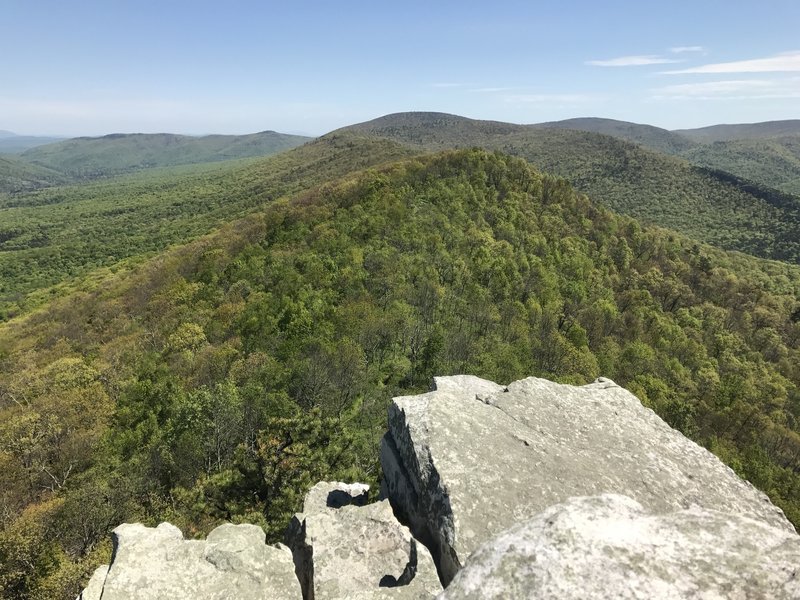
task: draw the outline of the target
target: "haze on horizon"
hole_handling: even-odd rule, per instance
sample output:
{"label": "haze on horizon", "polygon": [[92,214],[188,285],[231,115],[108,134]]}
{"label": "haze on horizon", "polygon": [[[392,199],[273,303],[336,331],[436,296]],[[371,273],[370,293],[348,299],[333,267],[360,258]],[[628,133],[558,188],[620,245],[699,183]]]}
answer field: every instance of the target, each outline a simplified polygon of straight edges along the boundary
{"label": "haze on horizon", "polygon": [[800,2],[777,0],[766,5],[742,1],[647,3],[616,0],[605,3],[578,1],[541,6],[515,0],[473,5],[451,1],[383,6],[363,1],[285,3],[244,1],[222,4],[202,1],[80,2],[0,0],[3,28],[0,50],[7,59],[0,70],[0,129],[28,135],[100,135],[114,132],[249,133],[268,129],[313,135],[396,111],[442,111],[474,118],[531,123],[592,115],[673,128],[800,118],[800,43],[795,29],[800,20]]}

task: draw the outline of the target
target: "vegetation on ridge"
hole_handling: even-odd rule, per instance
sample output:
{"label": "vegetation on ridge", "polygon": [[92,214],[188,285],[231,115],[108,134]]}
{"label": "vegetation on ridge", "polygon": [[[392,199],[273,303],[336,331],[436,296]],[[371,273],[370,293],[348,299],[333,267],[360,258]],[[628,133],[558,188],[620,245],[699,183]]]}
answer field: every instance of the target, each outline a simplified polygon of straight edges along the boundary
{"label": "vegetation on ridge", "polygon": [[171,520],[191,533],[203,533],[222,520],[261,522],[275,541],[308,485],[318,478],[349,477],[375,482],[379,472],[376,447],[390,396],[425,389],[432,375],[467,372],[503,382],[534,375],[580,384],[602,374],[629,388],[672,425],[713,450],[742,475],[767,492],[795,523],[800,523],[800,268],[710,249],[684,237],[616,216],[573,191],[565,181],[536,173],[523,160],[475,149],[415,158],[359,174],[265,205],[260,212],[152,260],[127,277],[111,276],[93,291],[58,299],[28,318],[0,325],[0,587],[3,598],[72,598],[94,565],[107,558],[106,534],[118,522]]}
{"label": "vegetation on ridge", "polygon": [[18,193],[37,189],[43,187],[64,183],[68,179],[63,175],[50,169],[28,163],[14,155],[0,155],[0,195],[7,193]]}
{"label": "vegetation on ridge", "polygon": [[569,129],[602,134],[632,142],[653,150],[667,154],[674,155],[694,148],[697,144],[686,136],[654,126],[610,119],[596,118],[575,118],[538,124],[534,127],[560,129]]}
{"label": "vegetation on ridge", "polygon": [[723,141],[696,147],[683,153],[684,157],[694,164],[732,173],[766,186],[800,197],[800,134],[793,136],[764,139]]}
{"label": "vegetation on ridge", "polygon": [[45,288],[70,281],[99,267],[119,267],[120,260],[133,260],[162,251],[171,244],[184,243],[230,220],[240,217],[281,196],[299,191],[354,170],[411,155],[412,151],[386,140],[358,140],[346,134],[324,138],[287,152],[263,159],[155,170],[88,184],[43,190],[19,195],[0,195],[0,321],[15,316],[51,298],[51,293],[64,293]]}
{"label": "vegetation on ridge", "polygon": [[665,155],[610,136],[576,130],[540,128],[487,121],[479,121],[438,113],[399,113],[349,127],[344,130],[384,138],[430,150],[476,146],[522,157],[541,170],[567,178],[577,189],[617,212],[635,217],[643,222],[673,229],[691,237],[730,250],[737,250],[757,256],[800,263],[800,198],[759,186],[735,176],[693,166],[682,159]]}
{"label": "vegetation on ridge", "polygon": [[91,179],[157,167],[214,162],[251,157],[265,156],[296,147],[311,140],[307,137],[266,131],[247,135],[211,135],[199,137],[171,134],[113,134],[97,138],[80,137],[35,147],[22,153],[20,158],[36,165],[44,166],[76,179]]}
{"label": "vegetation on ridge", "polygon": [[750,140],[800,135],[800,119],[738,124],[722,124],[699,128],[673,131],[702,143],[710,143],[719,141]]}

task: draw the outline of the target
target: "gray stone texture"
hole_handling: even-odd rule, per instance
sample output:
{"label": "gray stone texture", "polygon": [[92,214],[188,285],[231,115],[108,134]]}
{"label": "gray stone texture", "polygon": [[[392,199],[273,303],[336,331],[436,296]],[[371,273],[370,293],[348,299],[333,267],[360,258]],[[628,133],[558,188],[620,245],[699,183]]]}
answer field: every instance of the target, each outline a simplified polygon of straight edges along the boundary
{"label": "gray stone texture", "polygon": [[111,564],[103,582],[101,596],[86,596],[87,592],[96,594],[96,582],[94,576],[82,600],[141,600],[157,598],[161,600],[234,600],[301,599],[300,587],[295,577],[291,553],[286,547],[266,546],[264,530],[254,525],[223,525],[213,530],[205,540],[184,540],[181,531],[167,522],[150,529],[140,524],[124,524],[113,531],[114,551]]}
{"label": "gray stone texture", "polygon": [[475,551],[439,600],[482,600],[503,599],[558,600],[619,599],[787,600],[800,598],[800,537],[789,532],[746,517],[695,508],[651,516],[641,505],[628,497],[608,494],[599,496],[574,498],[549,508],[532,519],[517,525],[482,545]]}
{"label": "gray stone texture", "polygon": [[713,455],[675,431],[650,410],[643,407],[636,397],[607,379],[577,388],[532,377],[503,386],[471,376],[437,377],[434,391],[422,395],[395,398],[389,412],[389,431],[383,441],[381,452],[385,488],[397,514],[431,550],[445,585],[449,583],[475,548],[499,533],[571,497],[614,493],[630,496],[655,514],[699,507],[754,519],[790,533],[795,530],[780,511],[760,492],[742,480]]}
{"label": "gray stone texture", "polygon": [[401,599],[433,598],[442,590],[430,552],[412,537],[408,529],[397,521],[387,500],[361,506],[339,503],[344,496],[359,497],[358,491],[366,487],[362,484],[323,483],[315,485],[306,496],[303,513],[294,516],[287,531],[286,541],[294,554],[297,575],[302,587],[305,600],[403,598]]}

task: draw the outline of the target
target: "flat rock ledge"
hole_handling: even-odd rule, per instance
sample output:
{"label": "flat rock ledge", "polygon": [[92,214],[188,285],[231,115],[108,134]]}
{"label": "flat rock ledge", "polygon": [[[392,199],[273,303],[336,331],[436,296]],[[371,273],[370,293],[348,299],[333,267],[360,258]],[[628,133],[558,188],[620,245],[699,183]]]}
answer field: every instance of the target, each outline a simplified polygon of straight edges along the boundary
{"label": "flat rock ledge", "polygon": [[442,590],[433,560],[427,548],[413,538],[409,530],[397,521],[387,500],[364,505],[361,499],[366,499],[368,487],[362,484],[351,485],[321,482],[312,488],[305,498],[304,512],[294,516],[287,530],[286,541],[294,555],[296,572],[305,600],[368,599],[388,598],[417,599],[433,598]]}
{"label": "flat rock ledge", "polygon": [[663,514],[696,507],[754,519],[787,532],[795,531],[778,507],[709,452],[671,428],[630,393],[606,378],[581,387],[557,384],[543,379],[529,378],[504,386],[472,376],[436,377],[434,391],[420,395],[395,398],[389,410],[389,430],[382,440],[381,455],[385,492],[402,523],[408,524],[414,536],[430,547],[443,584],[447,586],[472,552],[485,542],[514,525],[572,497],[613,493],[631,497],[653,514]]}
{"label": "flat rock ledge", "polygon": [[442,595],[440,600],[487,600],[512,598],[522,600],[584,600],[588,598],[630,600],[649,598],[675,600],[691,598],[755,600],[787,600],[800,598],[800,537],[747,517],[696,508],[652,516],[637,502],[626,496],[610,495],[576,498],[549,508],[534,518],[513,527],[478,548]]}
{"label": "flat rock ledge", "polygon": [[124,524],[113,531],[114,548],[111,566],[97,569],[83,593],[79,596],[79,600],[181,600],[189,598],[200,600],[242,600],[301,599],[301,591],[294,572],[293,557],[287,547],[266,546],[264,530],[254,525],[223,525],[213,530],[205,541],[185,540],[180,530],[169,523],[163,523],[154,529],[138,524]]}

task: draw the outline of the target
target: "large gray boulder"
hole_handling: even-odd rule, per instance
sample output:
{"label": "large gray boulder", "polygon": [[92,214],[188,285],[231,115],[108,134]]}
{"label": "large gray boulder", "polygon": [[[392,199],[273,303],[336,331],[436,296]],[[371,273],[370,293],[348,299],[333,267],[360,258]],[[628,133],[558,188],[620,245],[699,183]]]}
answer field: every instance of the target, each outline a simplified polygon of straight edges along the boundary
{"label": "large gray boulder", "polygon": [[430,547],[445,586],[452,580],[468,556],[481,544],[517,523],[571,497],[615,493],[632,497],[652,513],[660,514],[698,507],[750,518],[787,532],[795,531],[782,512],[763,495],[708,452],[669,427],[633,395],[606,379],[579,388],[532,377],[503,386],[471,376],[437,377],[432,393],[395,398],[389,412],[389,431],[382,442],[381,454],[385,489],[398,516],[409,525],[414,536]]}
{"label": "large gray boulder", "polygon": [[111,567],[96,570],[87,588],[79,598],[83,600],[152,600],[182,600],[188,598],[199,600],[234,600],[301,599],[300,587],[295,577],[291,552],[285,547],[266,546],[264,530],[254,525],[222,525],[211,532],[205,541],[184,539],[180,530],[167,522],[150,529],[140,524],[124,524],[113,531],[114,550]]}
{"label": "large gray boulder", "polygon": [[303,513],[295,515],[287,529],[286,542],[293,550],[297,576],[302,585],[304,600],[403,598],[401,599],[432,599],[442,590],[430,552],[412,537],[408,529],[397,521],[387,500],[363,506],[367,488],[362,484],[322,483],[313,487],[306,497]]}
{"label": "large gray boulder", "polygon": [[439,600],[486,600],[511,598],[520,600],[657,599],[667,600],[690,599],[787,600],[800,598],[800,537],[789,532],[746,517],[695,508],[662,515],[650,515],[640,504],[625,496],[603,495],[577,498],[549,508],[529,521],[522,523],[479,546]]}

